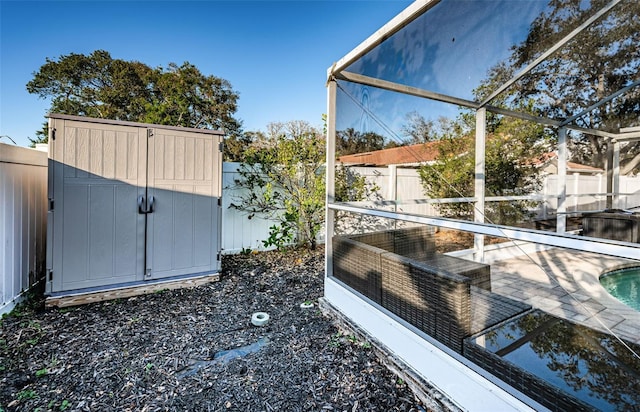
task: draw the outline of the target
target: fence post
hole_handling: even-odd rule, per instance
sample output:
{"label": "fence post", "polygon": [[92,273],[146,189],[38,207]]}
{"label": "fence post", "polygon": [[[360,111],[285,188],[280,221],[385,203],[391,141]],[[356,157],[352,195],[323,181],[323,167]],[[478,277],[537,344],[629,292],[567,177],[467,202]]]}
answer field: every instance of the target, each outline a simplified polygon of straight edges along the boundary
{"label": "fence post", "polygon": [[[486,125],[486,108],[482,107],[476,111],[476,125],[475,148],[475,200],[474,221],[482,224],[485,220],[485,183],[486,179],[485,170]],[[474,260],[480,262],[484,261],[484,235],[474,234]]]}
{"label": "fence post", "polygon": [[573,201],[574,207],[574,212],[576,212],[581,209],[580,208],[580,197],[578,196],[580,192],[579,190],[580,184],[580,174],[577,172],[572,173],[574,180],[574,187],[573,191],[574,203]]}
{"label": "fence post", "polygon": [[563,127],[558,130],[558,144],[557,167],[558,181],[557,186],[559,191],[558,196],[556,232],[561,233],[566,232],[566,199],[567,181],[566,177],[567,167],[567,157],[566,134],[566,128]]}
{"label": "fence post", "polygon": [[388,192],[389,200],[394,201],[394,211],[398,212],[397,211],[397,165],[388,165],[388,173],[389,171],[388,181],[389,187]]}
{"label": "fence post", "polygon": [[612,179],[613,207],[618,208],[626,208],[621,204],[620,189],[620,142],[613,140],[613,172]]}
{"label": "fence post", "polygon": [[598,180],[598,193],[600,194],[597,198],[597,208],[598,210],[603,208],[602,203],[603,183],[603,176],[602,172],[597,174]]}

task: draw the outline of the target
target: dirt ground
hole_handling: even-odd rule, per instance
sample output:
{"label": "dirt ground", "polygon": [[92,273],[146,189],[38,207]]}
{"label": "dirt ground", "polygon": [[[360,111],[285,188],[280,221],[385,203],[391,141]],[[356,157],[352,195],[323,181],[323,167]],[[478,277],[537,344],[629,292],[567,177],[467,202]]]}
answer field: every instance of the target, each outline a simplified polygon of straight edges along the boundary
{"label": "dirt ground", "polygon": [[[440,253],[444,253],[461,250],[473,248],[474,244],[474,235],[473,233],[454,230],[441,229],[435,234],[436,250]],[[492,244],[504,242],[509,240],[502,238],[498,238],[486,236],[485,239],[485,244]]]}
{"label": "dirt ground", "polygon": [[[2,319],[0,339],[0,410],[11,411],[288,411],[330,410],[343,411],[425,411],[406,384],[378,361],[370,344],[340,330],[318,310],[317,301],[323,294],[324,256],[321,248],[313,252],[268,252],[224,257],[221,280],[209,285],[63,309],[44,309],[41,300],[35,299]],[[271,316],[266,326],[252,326],[251,315],[259,310]],[[305,302],[314,303],[312,308],[304,309],[299,306]]]}

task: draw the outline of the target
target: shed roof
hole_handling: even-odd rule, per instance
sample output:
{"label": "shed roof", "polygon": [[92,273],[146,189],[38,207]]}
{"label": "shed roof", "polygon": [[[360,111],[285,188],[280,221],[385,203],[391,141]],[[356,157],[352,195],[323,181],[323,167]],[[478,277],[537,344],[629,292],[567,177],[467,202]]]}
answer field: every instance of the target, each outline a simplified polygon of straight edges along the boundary
{"label": "shed roof", "polygon": [[221,130],[217,130],[198,128],[191,128],[179,126],[163,125],[128,121],[99,118],[95,118],[84,116],[71,115],[56,113],[50,113],[46,116],[49,118],[93,123],[114,125],[138,127],[143,128],[159,128],[178,131],[186,131],[216,135],[225,135],[225,132]]}

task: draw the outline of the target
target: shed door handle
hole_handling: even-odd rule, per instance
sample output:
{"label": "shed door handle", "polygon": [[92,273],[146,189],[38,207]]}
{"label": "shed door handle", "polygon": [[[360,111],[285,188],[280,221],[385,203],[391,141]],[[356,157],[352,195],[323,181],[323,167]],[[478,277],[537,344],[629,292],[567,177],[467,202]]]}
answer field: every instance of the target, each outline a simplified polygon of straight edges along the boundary
{"label": "shed door handle", "polygon": [[153,208],[155,200],[154,196],[150,197],[147,205],[145,205],[145,198],[143,195],[139,195],[137,199],[138,211],[139,214],[146,214],[153,213]]}
{"label": "shed door handle", "polygon": [[139,214],[145,214],[145,210],[143,208],[144,202],[145,204],[145,199],[143,195],[139,195],[137,199],[138,211]]}

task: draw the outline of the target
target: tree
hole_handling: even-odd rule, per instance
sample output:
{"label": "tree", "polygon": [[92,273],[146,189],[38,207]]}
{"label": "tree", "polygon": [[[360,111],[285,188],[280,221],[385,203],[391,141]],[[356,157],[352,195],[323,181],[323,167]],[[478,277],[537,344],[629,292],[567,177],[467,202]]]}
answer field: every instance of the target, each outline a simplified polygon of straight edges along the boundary
{"label": "tree", "polygon": [[[517,105],[520,101],[533,100],[540,115],[561,119],[575,115],[637,80],[637,74],[640,69],[640,3],[636,1],[623,1],[587,28],[575,39],[560,49],[532,70],[498,99],[504,106]],[[582,1],[552,0],[547,11],[538,16],[532,24],[527,37],[521,44],[515,45],[510,59],[495,66],[477,95],[481,99],[494,89],[492,85],[500,84],[513,75],[516,71],[530,63],[584,21],[607,4],[608,0],[592,0],[587,8]],[[640,109],[640,92],[637,87],[624,94],[590,111],[577,120],[578,124],[585,127],[617,133],[621,127],[639,125],[638,116]],[[607,141],[603,138],[585,133],[572,132],[570,141],[573,160],[603,168],[606,157]],[[640,143],[636,142],[621,146],[622,174],[631,172],[640,163]]]}
{"label": "tree", "polygon": [[368,132],[362,133],[352,128],[349,128],[342,131],[338,131],[336,134],[336,153],[338,156],[358,153],[362,153],[384,149],[384,137],[373,132]]}
{"label": "tree", "polygon": [[325,141],[321,133],[306,122],[300,121],[292,121],[285,123],[273,123],[268,126],[267,140],[268,144],[250,147],[245,154],[245,159],[240,170],[240,178],[235,181],[236,187],[247,189],[237,197],[231,206],[247,213],[250,219],[256,215],[279,222],[271,228],[270,238],[263,242],[267,246],[284,246],[292,240],[299,245],[315,249],[316,239],[324,220],[325,183],[324,179]]}
{"label": "tree", "polygon": [[[426,195],[433,199],[468,197],[473,195],[474,169],[473,154],[473,139],[469,136],[443,139],[438,146],[439,157],[433,164],[422,166],[418,172]],[[472,205],[468,203],[444,203],[436,206],[444,216],[463,219],[471,219],[473,215]]]}
{"label": "tree", "polygon": [[402,134],[408,138],[407,144],[414,144],[425,143],[436,140],[434,121],[426,119],[416,111],[411,111],[405,117],[406,123],[402,128]]}
{"label": "tree", "polygon": [[422,115],[416,111],[411,111],[406,116],[406,122],[402,127],[402,133],[409,139],[404,143],[409,144],[415,144],[426,143],[459,136],[463,134],[463,130],[469,130],[465,127],[465,123],[442,116],[438,117],[436,123],[432,120],[428,120]]}
{"label": "tree", "polygon": [[[601,399],[615,406],[615,410],[626,411],[635,410],[640,400],[640,395],[637,389],[637,373],[640,363],[635,354],[626,343],[620,342],[612,336],[602,333],[581,325],[576,325],[543,312],[533,311],[485,334],[487,345],[493,347],[495,351],[501,350],[504,357],[516,350],[521,353],[521,359],[535,359],[536,370],[546,369],[550,373],[563,380],[565,385],[572,391],[586,393],[591,400]],[[527,367],[534,367],[528,363]]]}
{"label": "tree", "polygon": [[265,139],[263,132],[255,132],[249,131],[241,134],[228,136],[225,140],[224,155],[224,161],[229,162],[243,162],[245,159],[245,152],[252,146]]}
{"label": "tree", "polygon": [[[140,62],[114,59],[105,50],[98,50],[88,55],[71,53],[56,60],[47,58],[46,62],[26,85],[27,91],[45,99],[51,99],[51,112],[117,120],[133,121],[205,129],[224,129],[228,136],[238,136],[241,132],[241,122],[234,118],[237,107],[238,94],[232,88],[228,81],[214,76],[205,76],[192,64],[185,62],[181,66],[171,63],[167,69],[160,67],[154,69]],[[45,140],[48,134],[45,126],[37,135],[39,140]]]}
{"label": "tree", "polygon": [[185,62],[181,66],[171,63],[167,69],[158,68],[155,72],[154,86],[151,102],[146,103],[144,121],[149,123],[166,124],[195,128],[224,129],[227,135],[236,135],[241,131],[240,122],[235,119],[233,115],[237,109],[237,93],[233,91],[229,82],[223,79],[213,76],[205,76],[192,64]]}
{"label": "tree", "polygon": [[[536,192],[540,183],[539,172],[535,160],[548,150],[549,131],[541,125],[513,118],[496,117],[490,124],[485,147],[485,192],[487,196],[520,196]],[[439,155],[435,163],[421,167],[419,174],[427,195],[432,198],[449,198],[474,197],[475,161],[475,142],[473,129],[470,133],[459,136],[448,136],[441,140],[438,146]],[[502,224],[515,224],[527,215],[530,204],[524,200],[516,202],[497,202],[488,204],[483,212],[489,221]],[[465,219],[473,219],[473,204],[466,202],[454,203],[436,205],[444,216]],[[531,101],[528,106],[520,107],[521,111],[529,112],[534,111]],[[463,114],[457,122],[469,122]],[[454,129],[463,130],[466,126],[460,125]]]}
{"label": "tree", "polygon": [[[374,183],[367,181],[367,179],[352,168],[338,163],[335,168],[335,187],[334,198],[335,202],[347,202],[367,200],[383,200],[379,192],[381,188]],[[355,231],[370,231],[375,230],[380,227],[380,220],[378,217],[360,214],[355,214],[344,211],[336,211],[334,218],[334,229],[336,233],[351,233]]]}

